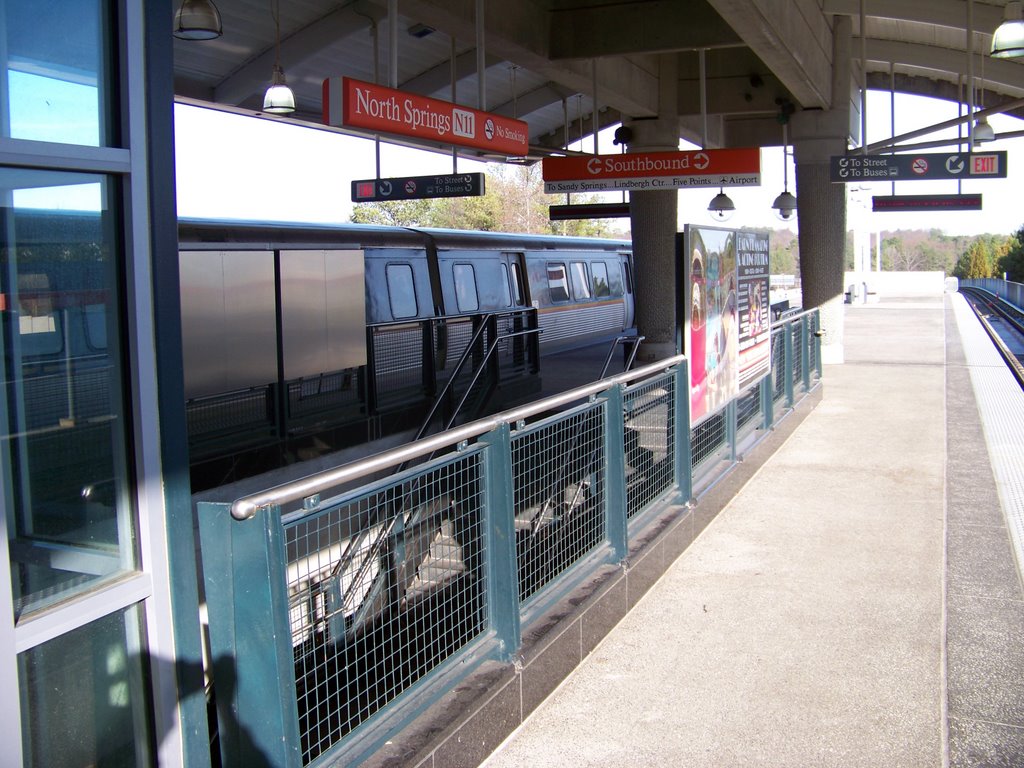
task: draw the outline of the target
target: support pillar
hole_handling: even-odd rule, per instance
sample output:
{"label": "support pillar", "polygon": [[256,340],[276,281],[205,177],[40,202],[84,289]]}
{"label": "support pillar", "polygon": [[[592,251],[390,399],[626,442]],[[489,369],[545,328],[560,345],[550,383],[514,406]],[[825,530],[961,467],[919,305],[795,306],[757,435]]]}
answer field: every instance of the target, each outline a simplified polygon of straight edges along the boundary
{"label": "support pillar", "polygon": [[[678,353],[676,306],[678,291],[682,291],[682,275],[676,275],[677,191],[636,191],[630,193],[630,211],[634,264],[634,286],[636,302],[636,323],[639,334],[646,337],[637,355],[638,362],[646,363],[664,359]],[[659,117],[654,119],[637,119],[623,121],[631,134],[627,145],[628,151],[677,151],[679,144],[679,123],[677,105],[678,74],[675,55],[662,55],[660,59]]]}
{"label": "support pillar", "polygon": [[832,105],[830,111],[798,111],[791,119],[799,216],[799,244],[803,307],[820,309],[822,338],[821,355],[824,363],[843,363],[843,307],[846,231],[846,185],[832,183],[830,179],[830,157],[846,153],[850,131],[851,79],[849,49],[851,42],[851,22],[849,17],[837,17],[834,35]]}

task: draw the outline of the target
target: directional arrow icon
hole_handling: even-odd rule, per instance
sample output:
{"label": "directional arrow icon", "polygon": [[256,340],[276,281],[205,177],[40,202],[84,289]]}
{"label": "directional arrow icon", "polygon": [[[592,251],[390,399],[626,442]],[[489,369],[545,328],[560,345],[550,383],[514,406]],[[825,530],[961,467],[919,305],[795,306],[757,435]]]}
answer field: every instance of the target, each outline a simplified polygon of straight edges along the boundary
{"label": "directional arrow icon", "polygon": [[963,159],[960,155],[952,155],[947,158],[945,164],[946,170],[951,174],[957,175],[963,172],[965,165]]}

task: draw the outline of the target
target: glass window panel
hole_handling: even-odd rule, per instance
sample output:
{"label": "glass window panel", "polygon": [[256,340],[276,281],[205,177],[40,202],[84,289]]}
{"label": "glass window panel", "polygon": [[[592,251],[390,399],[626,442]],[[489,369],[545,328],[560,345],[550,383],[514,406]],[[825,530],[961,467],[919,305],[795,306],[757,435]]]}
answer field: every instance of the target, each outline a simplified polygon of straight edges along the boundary
{"label": "glass window panel", "polygon": [[588,299],[592,298],[590,283],[588,274],[586,264],[582,262],[571,262],[571,271],[573,292],[576,299]]}
{"label": "glass window panel", "polygon": [[514,302],[516,306],[521,306],[525,303],[523,297],[523,292],[522,288],[523,284],[519,263],[517,262],[512,262],[512,286],[514,293]]}
{"label": "glass window panel", "polygon": [[[0,316],[0,348],[3,352],[5,385],[0,410],[0,454],[16,616],[54,604],[136,567],[135,530],[128,495],[122,370],[117,328],[122,267],[117,206],[103,203],[116,201],[115,182],[98,175],[0,169],[0,293],[5,311]],[[91,210],[75,209],[84,198],[102,203]],[[27,207],[26,200],[46,207]]]}
{"label": "glass window panel", "polygon": [[2,126],[2,136],[13,138],[93,146],[114,145],[111,93],[105,84],[112,81],[109,51],[110,32],[113,28],[109,15],[109,3],[104,0],[78,0],[72,3],[39,2],[35,0],[6,0],[0,7],[0,50],[5,52],[0,90],[7,103],[0,113],[8,116]]}
{"label": "glass window panel", "polygon": [[551,301],[555,303],[569,301],[568,284],[565,265],[557,263],[547,263],[547,269],[548,283]]}
{"label": "glass window panel", "polygon": [[510,281],[507,264],[501,264],[502,294],[501,298],[503,302],[503,306],[508,307],[512,305],[512,294]]}
{"label": "glass window panel", "polygon": [[414,287],[413,272],[411,266],[406,264],[391,264],[386,267],[386,277],[390,303],[393,318],[398,319],[416,317],[418,313]]}
{"label": "glass window panel", "polygon": [[608,297],[610,294],[608,279],[608,272],[605,262],[593,262],[591,266],[593,274],[594,286],[594,294],[596,298]]}
{"label": "glass window panel", "polygon": [[476,311],[479,305],[474,268],[469,264],[454,264],[453,269],[457,303],[460,312],[469,312]]}
{"label": "glass window panel", "polygon": [[619,262],[608,262],[609,273],[608,275],[610,292],[612,296],[619,296],[623,295],[623,280]]}
{"label": "glass window panel", "polygon": [[25,765],[49,768],[79,768],[83,766],[126,767],[148,764],[146,697],[143,690],[139,610],[133,607],[110,615],[53,639],[19,655],[18,665],[22,707],[22,736]]}

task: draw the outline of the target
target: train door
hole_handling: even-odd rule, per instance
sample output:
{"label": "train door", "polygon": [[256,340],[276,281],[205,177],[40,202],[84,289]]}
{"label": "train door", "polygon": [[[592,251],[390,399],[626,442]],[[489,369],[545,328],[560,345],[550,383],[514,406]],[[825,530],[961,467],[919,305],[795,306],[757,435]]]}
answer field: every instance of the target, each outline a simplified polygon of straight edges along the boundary
{"label": "train door", "polygon": [[529,287],[526,277],[526,269],[525,258],[522,253],[504,252],[502,256],[503,265],[502,269],[503,275],[502,279],[507,285],[511,308],[522,308],[530,306]]}
{"label": "train door", "polygon": [[620,258],[623,275],[624,328],[632,328],[635,323],[635,306],[633,282],[631,259],[629,254],[621,254]]}

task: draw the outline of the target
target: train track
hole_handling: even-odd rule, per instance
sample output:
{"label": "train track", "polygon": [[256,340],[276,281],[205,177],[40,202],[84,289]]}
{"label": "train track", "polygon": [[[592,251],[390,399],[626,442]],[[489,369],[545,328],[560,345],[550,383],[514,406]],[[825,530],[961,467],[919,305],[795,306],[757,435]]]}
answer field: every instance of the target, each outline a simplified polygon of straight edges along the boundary
{"label": "train track", "polygon": [[965,297],[1020,386],[1024,389],[1024,311],[988,291],[975,288],[961,288],[960,291]]}

